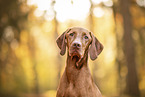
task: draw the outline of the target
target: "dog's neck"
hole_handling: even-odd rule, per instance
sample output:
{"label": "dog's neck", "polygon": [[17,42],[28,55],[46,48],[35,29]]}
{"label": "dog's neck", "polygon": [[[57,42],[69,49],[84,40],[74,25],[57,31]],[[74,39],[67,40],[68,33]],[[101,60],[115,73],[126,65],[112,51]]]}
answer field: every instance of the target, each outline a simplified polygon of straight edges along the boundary
{"label": "dog's neck", "polygon": [[80,69],[88,69],[88,51],[86,51],[84,56],[83,57],[80,61],[81,62],[76,62],[75,58],[74,60],[71,59],[71,55],[70,57],[68,52],[67,60],[66,69],[66,74],[69,82],[73,82],[74,83],[79,74],[82,70]]}

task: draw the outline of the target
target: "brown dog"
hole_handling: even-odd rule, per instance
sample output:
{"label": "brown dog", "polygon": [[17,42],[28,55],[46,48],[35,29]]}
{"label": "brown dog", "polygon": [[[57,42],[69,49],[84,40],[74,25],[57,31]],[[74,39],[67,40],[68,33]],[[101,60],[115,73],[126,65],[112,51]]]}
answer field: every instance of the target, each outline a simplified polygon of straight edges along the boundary
{"label": "brown dog", "polygon": [[63,55],[65,54],[66,48],[66,46],[68,51],[67,58],[67,62],[65,70],[62,77],[58,88],[56,97],[102,97],[102,96],[99,90],[93,81],[87,62],[88,60],[88,53],[90,54],[90,58],[93,60],[95,60],[99,54],[100,54],[103,49],[103,47],[102,45],[92,33],[87,30],[83,28],[77,27],[72,27],[74,28],[70,28],[67,30],[59,37],[58,38],[56,42],[61,51],[60,54]]}

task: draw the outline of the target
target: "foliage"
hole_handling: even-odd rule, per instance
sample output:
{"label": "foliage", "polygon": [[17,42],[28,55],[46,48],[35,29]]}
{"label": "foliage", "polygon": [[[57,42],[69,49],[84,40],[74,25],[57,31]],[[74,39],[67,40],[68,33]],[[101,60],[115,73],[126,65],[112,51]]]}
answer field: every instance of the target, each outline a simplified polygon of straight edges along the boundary
{"label": "foliage", "polygon": [[[119,0],[1,0],[0,3],[0,97],[30,97],[34,96],[55,97],[57,86],[65,66],[66,55],[61,57],[59,53],[59,49],[57,46],[55,41],[58,36],[62,33],[69,27],[76,26],[80,26],[91,30],[104,46],[104,50],[99,56],[97,60],[93,61],[89,60],[89,65],[95,82],[101,91],[104,96],[114,96],[118,97],[133,96],[129,93],[127,93],[127,87],[129,87],[127,82],[129,69],[127,61],[126,54],[124,50],[126,46],[124,40],[125,31],[124,26],[124,19],[122,14]],[[130,4],[129,8],[132,25],[131,37],[133,41],[132,45],[134,49],[136,69],[137,71],[137,82],[141,97],[145,97],[145,59],[145,37],[145,6],[141,2],[145,0],[128,0]]]}

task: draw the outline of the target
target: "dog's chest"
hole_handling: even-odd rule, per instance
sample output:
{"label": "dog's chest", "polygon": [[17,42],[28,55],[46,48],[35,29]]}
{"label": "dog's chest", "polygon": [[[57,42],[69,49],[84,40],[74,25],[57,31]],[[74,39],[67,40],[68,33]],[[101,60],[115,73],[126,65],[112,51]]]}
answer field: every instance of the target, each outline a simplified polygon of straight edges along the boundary
{"label": "dog's chest", "polygon": [[[78,74],[75,80],[72,81],[74,82],[69,82],[65,92],[65,96],[63,97],[91,97],[86,95],[91,95],[87,93],[93,93],[94,88],[93,85],[91,78],[91,76],[87,76],[80,73],[81,74]],[[80,78],[81,75],[81,80]],[[83,77],[84,76],[86,77]]]}
{"label": "dog's chest", "polygon": [[[82,91],[84,91],[84,93],[86,93],[86,91],[85,91],[85,87],[84,88],[79,87],[71,83],[68,86],[65,92],[65,96],[64,97],[83,97],[84,94],[82,94],[83,93]],[[82,93],[81,92],[82,92]]]}

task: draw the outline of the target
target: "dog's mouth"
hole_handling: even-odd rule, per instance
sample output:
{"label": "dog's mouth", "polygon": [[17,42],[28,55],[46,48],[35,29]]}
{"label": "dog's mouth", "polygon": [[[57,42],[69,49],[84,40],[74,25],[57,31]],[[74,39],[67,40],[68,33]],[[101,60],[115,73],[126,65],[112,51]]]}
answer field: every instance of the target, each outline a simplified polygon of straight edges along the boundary
{"label": "dog's mouth", "polygon": [[71,56],[71,60],[73,60],[77,62],[79,62],[81,58],[81,55],[77,52],[73,52]]}

